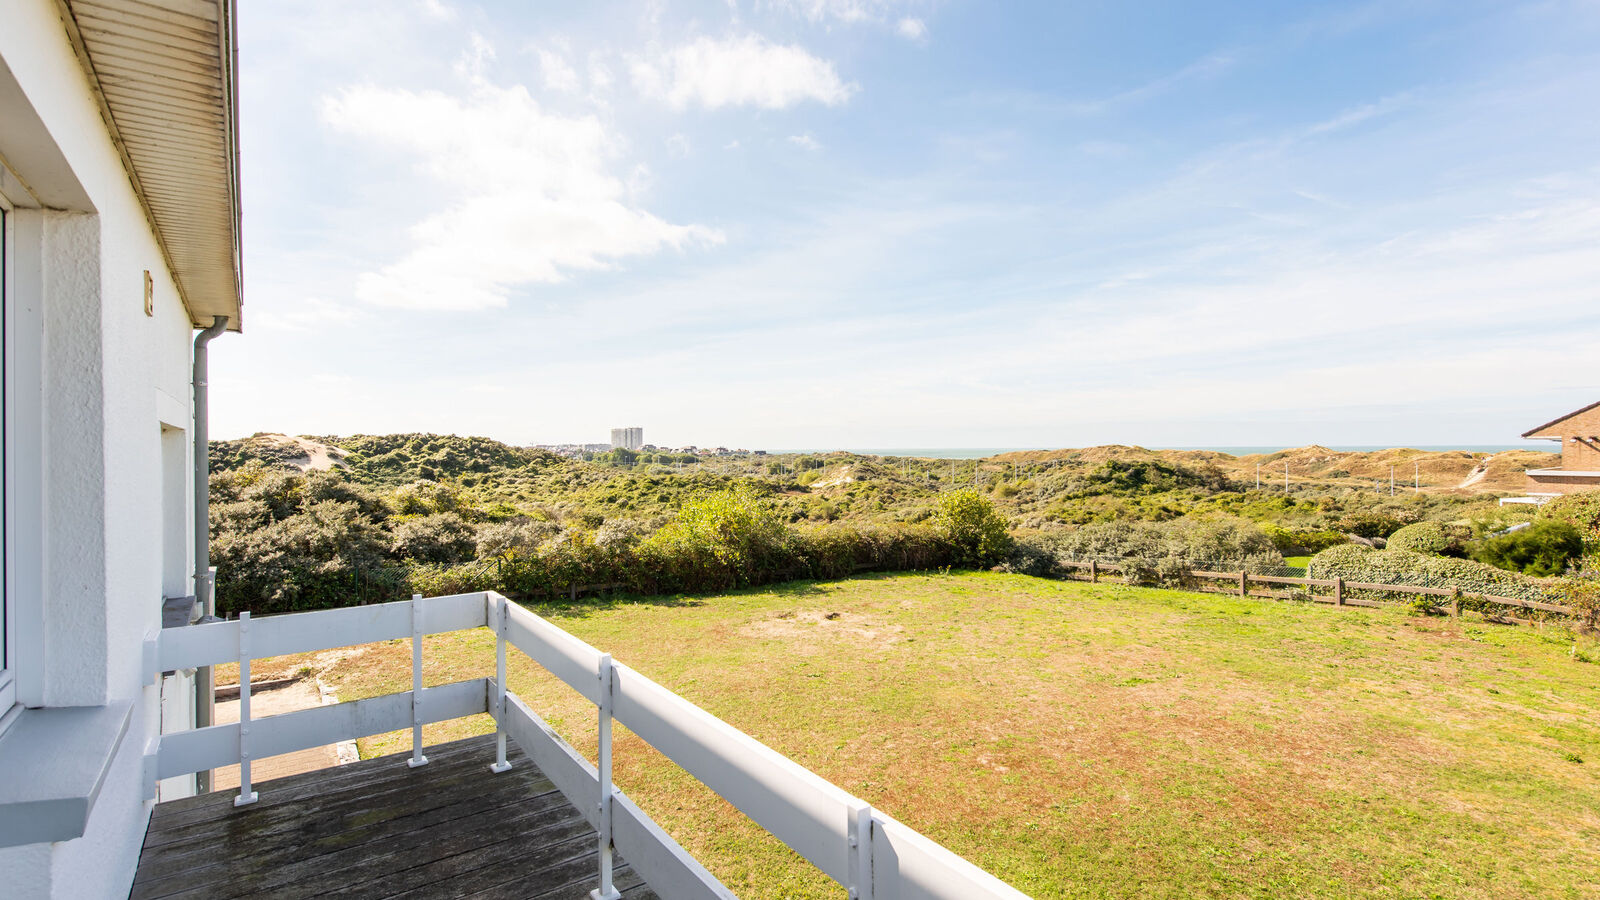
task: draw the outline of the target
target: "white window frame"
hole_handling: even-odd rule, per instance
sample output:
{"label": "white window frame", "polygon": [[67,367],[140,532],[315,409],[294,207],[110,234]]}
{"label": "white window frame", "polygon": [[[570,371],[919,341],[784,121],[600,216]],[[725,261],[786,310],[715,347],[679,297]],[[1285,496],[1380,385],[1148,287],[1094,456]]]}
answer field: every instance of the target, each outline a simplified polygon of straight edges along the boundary
{"label": "white window frame", "polygon": [[12,392],[14,381],[12,370],[14,355],[11,348],[14,331],[11,313],[15,291],[15,206],[0,191],[0,307],[3,311],[0,335],[3,364],[3,417],[0,421],[0,559],[3,563],[3,576],[0,580],[0,659],[0,732],[9,723],[17,703],[16,664],[17,631],[14,612],[15,603],[11,575],[14,560],[11,550],[12,513],[11,464],[12,413],[15,407]]}
{"label": "white window frame", "polygon": [[[3,565],[5,669],[0,679],[0,734],[7,730],[22,708],[44,706],[43,661],[43,475],[43,341],[41,263],[42,212],[28,202],[30,198],[0,189],[0,202],[5,208],[3,291],[4,386],[3,446],[3,497]],[[19,183],[0,164],[0,185],[15,185]]]}

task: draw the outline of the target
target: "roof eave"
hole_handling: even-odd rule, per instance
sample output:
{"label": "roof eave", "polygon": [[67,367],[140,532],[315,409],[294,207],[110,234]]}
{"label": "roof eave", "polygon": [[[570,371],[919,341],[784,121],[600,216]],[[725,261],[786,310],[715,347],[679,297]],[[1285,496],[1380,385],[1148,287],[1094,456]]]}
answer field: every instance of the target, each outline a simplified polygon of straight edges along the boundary
{"label": "roof eave", "polygon": [[1554,439],[1559,440],[1566,435],[1544,435],[1539,433],[1551,428],[1571,418],[1600,407],[1600,400],[1584,407],[1561,416],[1551,421],[1532,429],[1522,434],[1522,438],[1535,439]]}
{"label": "roof eave", "polygon": [[190,265],[173,251],[172,233],[163,226],[163,217],[153,202],[137,152],[131,149],[119,126],[116,104],[108,97],[94,59],[94,51],[79,22],[74,3],[87,7],[98,5],[92,0],[56,0],[59,16],[87,77],[112,143],[118,153],[165,264],[194,327],[211,326],[214,316],[227,315],[229,330],[242,331],[242,261],[241,214],[237,122],[237,33],[235,0],[190,0],[194,6],[216,7],[216,42],[214,48],[222,104],[208,111],[220,115],[222,122],[221,142],[224,159],[216,161],[226,166],[228,238],[225,264],[215,252],[209,265],[226,265],[226,286],[216,285],[202,292],[194,283],[203,279],[217,281],[218,270]]}

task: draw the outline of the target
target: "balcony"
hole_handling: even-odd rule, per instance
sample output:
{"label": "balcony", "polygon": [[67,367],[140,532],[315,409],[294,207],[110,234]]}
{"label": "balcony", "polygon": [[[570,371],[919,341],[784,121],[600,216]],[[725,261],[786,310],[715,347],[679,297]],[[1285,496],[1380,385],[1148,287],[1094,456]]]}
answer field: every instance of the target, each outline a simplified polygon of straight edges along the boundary
{"label": "balcony", "polygon": [[[238,764],[240,790],[161,803],[151,817],[133,897],[316,896],[659,898],[727,898],[733,895],[611,782],[611,725],[618,721],[858,898],[1016,900],[1020,892],[570,634],[492,591],[385,604],[166,629],[146,646],[146,670],[151,673],[236,661],[240,664],[240,722],[163,735],[146,753],[146,794],[161,779]],[[412,691],[262,718],[250,716],[250,661],[257,659],[409,637],[412,650]],[[507,654],[520,652],[595,705],[599,734],[597,760],[584,759],[505,684]],[[413,731],[413,752],[257,784],[252,781],[252,760],[407,727]],[[423,636],[482,627],[496,634],[496,677],[423,687]],[[481,713],[494,716],[496,736],[423,747],[422,725]]]}
{"label": "balcony", "polygon": [[[413,770],[404,754],[289,777],[261,785],[258,802],[236,809],[231,792],[217,792],[157,805],[147,832],[130,900],[201,896],[206,898],[356,896],[586,898],[595,881],[598,863],[597,831],[548,778],[519,751],[509,753],[510,770],[491,778],[482,777],[497,755],[495,737],[480,737],[427,748],[428,766]],[[624,860],[615,858],[613,885],[628,900],[657,897]]]}

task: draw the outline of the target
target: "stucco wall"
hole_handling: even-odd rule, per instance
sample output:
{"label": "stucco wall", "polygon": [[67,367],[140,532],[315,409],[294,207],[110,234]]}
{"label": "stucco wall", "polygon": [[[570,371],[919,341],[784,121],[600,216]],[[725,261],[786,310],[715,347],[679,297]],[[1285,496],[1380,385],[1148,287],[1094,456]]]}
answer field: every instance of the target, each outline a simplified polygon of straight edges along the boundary
{"label": "stucco wall", "polygon": [[[143,640],[160,626],[164,555],[183,554],[183,569],[190,568],[187,530],[177,548],[162,519],[164,485],[189,502],[187,479],[163,478],[161,424],[187,429],[190,321],[108,133],[52,0],[0,0],[0,55],[92,204],[89,209],[44,212],[39,253],[44,294],[43,440],[45,510],[42,663],[18,676],[47,705],[95,705],[117,700],[134,700],[134,718],[96,805],[85,838],[0,852],[8,896],[96,897],[126,895],[151,805],[142,795],[141,760],[147,741],[160,730],[160,696],[141,674]],[[154,276],[154,316],[144,314],[144,271]]]}

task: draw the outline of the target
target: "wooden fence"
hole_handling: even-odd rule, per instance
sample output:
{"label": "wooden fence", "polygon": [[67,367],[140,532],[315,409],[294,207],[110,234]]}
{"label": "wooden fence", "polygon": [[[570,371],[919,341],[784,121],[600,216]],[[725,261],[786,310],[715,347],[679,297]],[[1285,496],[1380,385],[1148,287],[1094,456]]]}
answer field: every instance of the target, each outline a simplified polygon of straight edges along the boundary
{"label": "wooden fence", "polygon": [[[1563,605],[1451,588],[1347,581],[1342,578],[1320,579],[1252,574],[1246,571],[1226,572],[1191,569],[1186,574],[1196,581],[1192,589],[1204,592],[1223,593],[1244,597],[1285,600],[1300,599],[1337,606],[1382,607],[1390,604],[1364,597],[1350,595],[1352,591],[1377,592],[1442,599],[1437,605],[1459,618],[1463,599],[1472,598],[1499,606],[1547,612],[1575,618],[1584,618],[1582,613]],[[1070,570],[1069,579],[1096,582],[1128,583],[1125,563],[1093,561],[1059,561],[1059,565]],[[1485,619],[1509,624],[1535,624],[1531,619],[1485,613]],[[1273,590],[1271,586],[1303,586],[1303,592]]]}

